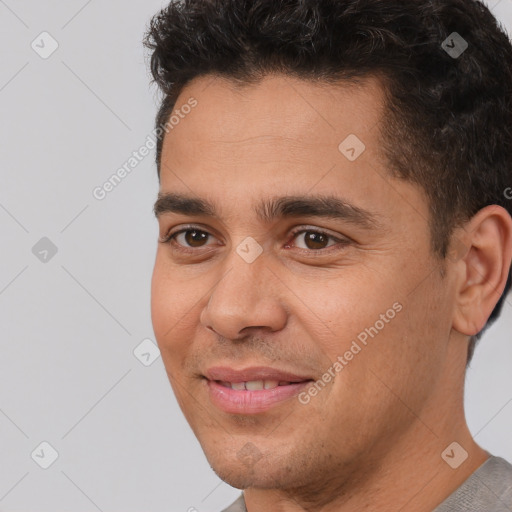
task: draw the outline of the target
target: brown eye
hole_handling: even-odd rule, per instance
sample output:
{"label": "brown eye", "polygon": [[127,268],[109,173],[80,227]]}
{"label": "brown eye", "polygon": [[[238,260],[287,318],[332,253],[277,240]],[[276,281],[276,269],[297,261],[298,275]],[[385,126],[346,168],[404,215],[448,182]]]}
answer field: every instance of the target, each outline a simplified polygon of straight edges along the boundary
{"label": "brown eye", "polygon": [[308,249],[316,250],[314,249],[322,249],[327,247],[328,241],[330,237],[322,233],[314,232],[305,232],[304,242]]}
{"label": "brown eye", "polygon": [[191,227],[168,234],[164,239],[160,239],[160,243],[169,244],[176,249],[185,251],[196,248],[200,248],[209,245],[206,243],[211,236],[208,232]]}
{"label": "brown eye", "polygon": [[335,237],[326,232],[313,230],[311,229],[307,230],[303,229],[304,230],[296,231],[293,235],[293,239],[296,240],[295,246],[300,249],[316,252],[320,252],[324,249],[326,249],[333,245],[344,245],[349,241]]}
{"label": "brown eye", "polygon": [[201,247],[208,237],[208,233],[202,231],[196,230],[189,230],[182,232],[185,241],[188,246],[193,247]]}

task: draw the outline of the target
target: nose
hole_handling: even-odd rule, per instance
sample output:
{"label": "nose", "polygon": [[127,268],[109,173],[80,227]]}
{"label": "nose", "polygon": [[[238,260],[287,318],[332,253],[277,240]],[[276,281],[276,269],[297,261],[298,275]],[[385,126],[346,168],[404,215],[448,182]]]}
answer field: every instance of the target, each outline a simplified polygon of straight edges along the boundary
{"label": "nose", "polygon": [[273,270],[266,264],[264,254],[260,255],[253,263],[247,263],[235,251],[218,282],[211,291],[208,303],[202,311],[200,317],[201,324],[223,337],[232,340],[240,339],[247,335],[249,330],[260,329],[274,332],[283,329],[287,322],[288,314],[283,304],[283,286]]}

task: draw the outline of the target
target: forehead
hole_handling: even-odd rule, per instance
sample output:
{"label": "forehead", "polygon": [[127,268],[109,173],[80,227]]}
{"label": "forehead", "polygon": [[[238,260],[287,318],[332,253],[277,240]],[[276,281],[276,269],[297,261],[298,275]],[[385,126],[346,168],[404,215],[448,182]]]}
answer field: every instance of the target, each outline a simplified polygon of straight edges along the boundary
{"label": "forehead", "polygon": [[270,75],[255,83],[236,83],[229,79],[207,75],[194,80],[183,89],[176,102],[175,111],[179,111],[192,97],[197,101],[197,105],[190,114],[196,122],[185,122],[186,117],[182,116],[181,122],[171,130],[165,141],[170,142],[176,139],[214,140],[244,143],[242,136],[249,137],[268,138],[260,142],[270,144],[276,141],[271,138],[288,139],[289,143],[297,142],[326,145],[339,142],[339,137],[353,133],[363,136],[377,124],[384,112],[384,89],[377,77],[369,77],[354,83],[345,81],[330,83],[303,80],[285,75]]}
{"label": "forehead", "polygon": [[[251,197],[252,203],[270,195],[304,196],[308,194],[335,195],[365,210],[374,211],[407,210],[406,215],[410,215],[410,206],[403,202],[409,191],[396,195],[396,189],[409,186],[404,182],[393,184],[394,189],[386,186],[387,164],[382,155],[379,126],[385,120],[385,92],[379,81],[373,77],[356,84],[344,82],[333,84],[315,83],[286,76],[270,76],[254,84],[239,86],[228,80],[210,76],[204,76],[191,82],[178,97],[174,111],[179,121],[165,137],[162,151],[161,170],[161,193],[173,192],[215,200],[228,218],[243,209],[245,199]],[[192,100],[197,103],[193,109],[182,107]],[[422,196],[411,201],[421,201]]]}
{"label": "forehead", "polygon": [[[379,123],[384,113],[384,92],[376,78],[355,84],[344,82],[329,84],[300,80],[287,75],[268,76],[255,84],[238,85],[227,79],[210,76],[199,77],[184,88],[177,100],[172,118],[173,124],[165,137],[162,152],[162,179],[166,177],[165,167],[186,170],[191,173],[199,166],[202,174],[214,169],[215,177],[222,178],[225,170],[233,181],[233,169],[240,178],[247,170],[254,180],[263,179],[269,170],[275,179],[293,169],[297,177],[304,171],[312,178],[312,167],[325,172],[329,167],[336,166],[341,169],[353,170],[364,165],[380,165]],[[196,103],[193,109],[187,106],[192,102]]]}

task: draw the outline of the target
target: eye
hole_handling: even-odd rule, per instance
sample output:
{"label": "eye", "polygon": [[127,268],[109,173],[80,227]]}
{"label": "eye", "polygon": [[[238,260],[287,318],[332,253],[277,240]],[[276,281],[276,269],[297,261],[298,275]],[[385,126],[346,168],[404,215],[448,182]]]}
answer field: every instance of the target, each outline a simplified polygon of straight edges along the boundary
{"label": "eye", "polygon": [[192,249],[202,247],[206,245],[205,242],[212,236],[207,232],[196,227],[190,226],[177,231],[168,233],[164,238],[159,239],[160,243],[177,245],[178,250],[182,250],[188,252]]}
{"label": "eye", "polygon": [[[212,235],[206,231],[202,230],[195,226],[187,226],[179,230],[169,233],[164,237],[159,239],[159,242],[165,244],[172,244],[173,248],[179,251],[191,253],[197,252],[197,249],[213,244],[207,244]],[[323,252],[330,247],[337,245],[342,248],[350,243],[350,239],[336,237],[328,232],[312,229],[307,229],[301,228],[292,232],[292,239],[303,238],[302,246],[299,244],[297,248],[306,252]],[[289,248],[291,244],[287,243],[284,248]]]}
{"label": "eye", "polygon": [[[349,239],[336,237],[324,231],[309,229],[301,229],[292,233],[293,239],[298,238],[300,234],[302,236],[304,246],[297,248],[309,251],[313,251],[318,252],[334,245],[341,245],[342,247],[350,243]],[[288,249],[289,244],[285,245]],[[334,242],[329,244],[329,241]]]}

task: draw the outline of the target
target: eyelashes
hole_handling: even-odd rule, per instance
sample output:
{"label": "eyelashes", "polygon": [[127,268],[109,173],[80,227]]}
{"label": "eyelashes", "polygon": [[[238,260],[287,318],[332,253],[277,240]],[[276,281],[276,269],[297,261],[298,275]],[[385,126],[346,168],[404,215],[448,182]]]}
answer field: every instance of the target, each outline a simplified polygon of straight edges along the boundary
{"label": "eyelashes", "polygon": [[[300,252],[307,253],[319,253],[324,254],[328,251],[331,252],[333,246],[338,246],[341,250],[351,243],[351,240],[345,237],[339,237],[321,229],[301,227],[294,230],[290,233],[290,241],[285,244],[286,249],[290,247],[290,243],[300,235],[309,234],[309,236],[303,239],[308,242],[304,243],[305,248],[301,247],[297,248]],[[194,243],[194,239],[186,239],[186,234],[192,234],[193,237],[199,237],[195,240],[199,243],[206,242],[215,237],[207,231],[196,226],[187,226],[174,232],[170,232],[164,237],[159,239],[159,242],[171,246],[173,250],[188,254],[195,254],[200,255],[211,250],[205,251],[204,248],[211,247],[211,244],[200,245],[195,247],[189,244]],[[332,242],[336,242],[325,247],[307,248],[308,243],[318,244],[320,238],[320,245],[323,241]],[[185,244],[179,242],[177,238],[181,235],[185,235]]]}

